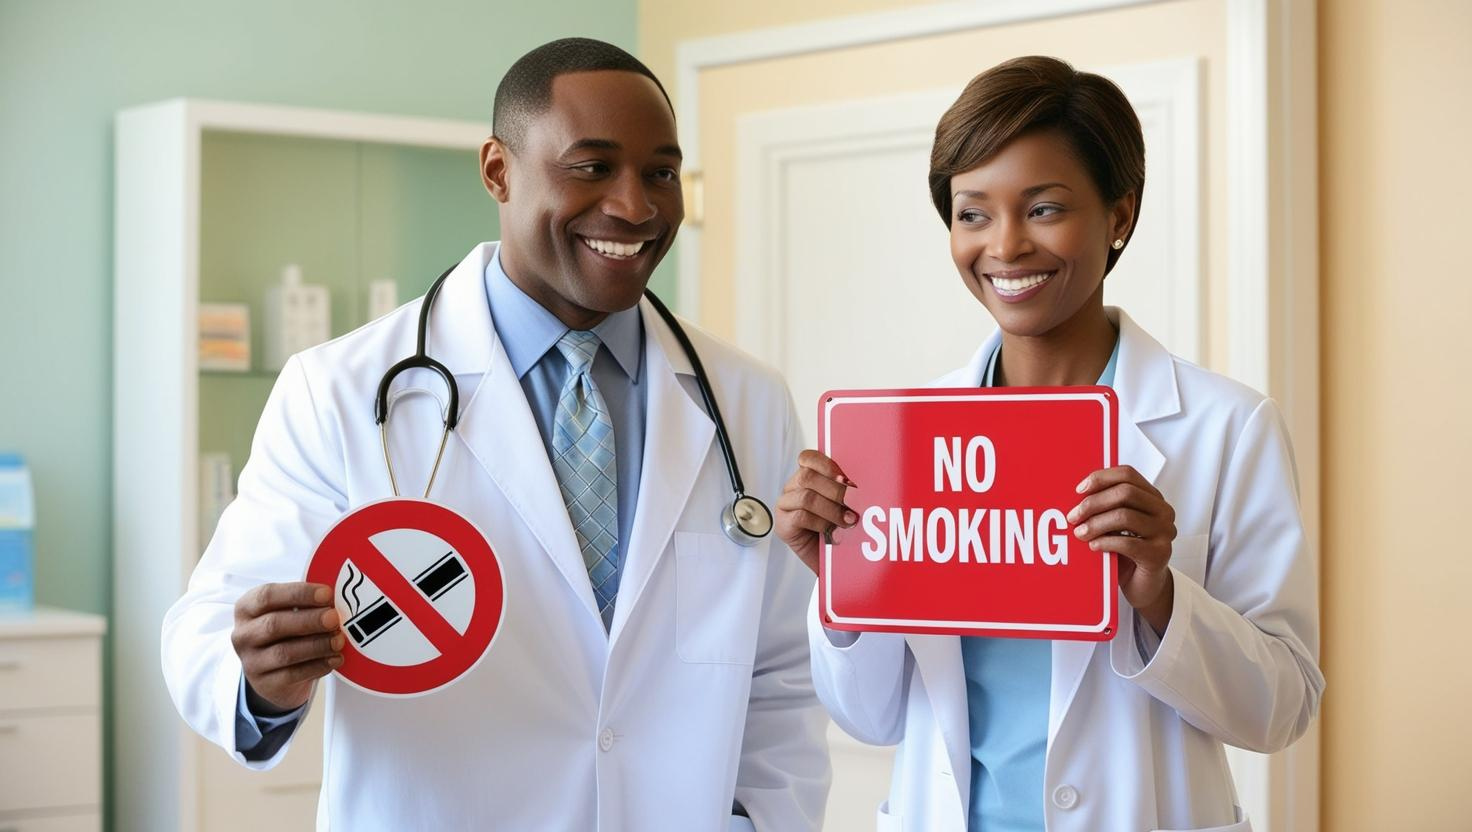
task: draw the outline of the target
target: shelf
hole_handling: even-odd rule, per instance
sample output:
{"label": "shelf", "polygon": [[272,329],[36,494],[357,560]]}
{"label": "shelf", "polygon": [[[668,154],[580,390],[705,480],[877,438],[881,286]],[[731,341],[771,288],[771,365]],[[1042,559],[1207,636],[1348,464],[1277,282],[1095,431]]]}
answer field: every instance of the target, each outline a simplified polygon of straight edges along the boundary
{"label": "shelf", "polygon": [[267,370],[234,371],[226,370],[211,370],[201,369],[198,374],[203,378],[221,379],[226,378],[253,379],[253,380],[268,379],[273,380],[279,375],[279,371]]}
{"label": "shelf", "polygon": [[[395,279],[401,303],[422,293],[442,270],[483,240],[497,237],[496,206],[481,186],[476,159],[487,125],[177,99],[121,112],[117,121],[116,252],[114,507],[114,667],[158,667],[159,621],[182,592],[199,556],[199,457],[202,452],[227,452],[236,476],[244,468],[257,422],[278,374],[263,368],[266,293],[290,262],[301,265],[304,283],[326,286],[331,293],[331,336],[339,336],[367,320],[368,286],[375,280]],[[270,804],[270,791],[316,779],[322,756],[305,746],[270,774],[249,773],[191,734],[173,707],[158,672],[118,677],[115,759],[118,828],[215,830],[241,819],[236,807]],[[196,300],[250,305],[252,370],[245,372],[180,369],[196,366],[198,331]],[[315,742],[321,728],[309,725],[294,744]]]}

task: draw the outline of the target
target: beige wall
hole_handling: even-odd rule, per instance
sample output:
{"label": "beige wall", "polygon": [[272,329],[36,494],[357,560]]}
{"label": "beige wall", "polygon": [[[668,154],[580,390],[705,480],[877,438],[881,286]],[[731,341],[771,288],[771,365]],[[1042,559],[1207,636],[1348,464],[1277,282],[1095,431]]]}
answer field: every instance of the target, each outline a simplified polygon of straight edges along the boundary
{"label": "beige wall", "polygon": [[1472,654],[1464,621],[1472,605],[1472,562],[1456,494],[1472,475],[1472,271],[1459,247],[1472,237],[1472,97],[1466,90],[1472,75],[1472,4],[1459,0],[1320,0],[1321,204],[1325,668],[1330,681],[1324,717],[1324,830],[1472,830],[1472,767],[1466,751],[1472,744]]}
{"label": "beige wall", "polygon": [[[1472,154],[1472,52],[1464,42],[1472,30],[1472,5],[1462,0],[1319,0],[1321,218],[1324,666],[1330,685],[1324,708],[1322,826],[1324,831],[1472,829],[1465,748],[1472,747],[1472,654],[1458,614],[1472,607],[1472,559],[1452,506],[1458,475],[1472,478],[1472,352],[1465,338],[1472,329],[1472,270],[1455,247],[1471,235]],[[658,74],[673,81],[675,45],[679,40],[916,4],[890,0],[837,0],[719,4],[640,0],[640,50]],[[1207,302],[1218,308],[1222,300],[1214,286]]]}

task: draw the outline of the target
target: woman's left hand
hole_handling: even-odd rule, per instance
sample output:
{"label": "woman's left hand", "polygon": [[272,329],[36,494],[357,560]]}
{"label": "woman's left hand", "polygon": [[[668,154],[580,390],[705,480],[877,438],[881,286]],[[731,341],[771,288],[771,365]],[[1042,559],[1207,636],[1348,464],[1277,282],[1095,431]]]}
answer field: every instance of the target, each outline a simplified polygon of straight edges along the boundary
{"label": "woman's left hand", "polygon": [[1084,479],[1076,489],[1086,497],[1067,515],[1077,537],[1087,542],[1093,550],[1118,554],[1118,583],[1126,599],[1159,634],[1163,635],[1170,621],[1173,605],[1173,580],[1168,566],[1176,533],[1175,511],[1159,491],[1130,465],[1097,470]]}

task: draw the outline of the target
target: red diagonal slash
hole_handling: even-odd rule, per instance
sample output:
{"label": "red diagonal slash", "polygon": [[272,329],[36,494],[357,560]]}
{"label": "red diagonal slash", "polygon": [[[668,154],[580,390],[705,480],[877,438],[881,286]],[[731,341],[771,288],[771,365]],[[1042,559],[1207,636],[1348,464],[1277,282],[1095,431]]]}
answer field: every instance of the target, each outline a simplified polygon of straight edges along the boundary
{"label": "red diagonal slash", "polygon": [[355,552],[351,559],[356,562],[359,569],[371,579],[388,600],[394,604],[407,621],[417,627],[442,655],[449,655],[463,641],[463,637],[410,581],[371,543],[366,543],[362,550]]}

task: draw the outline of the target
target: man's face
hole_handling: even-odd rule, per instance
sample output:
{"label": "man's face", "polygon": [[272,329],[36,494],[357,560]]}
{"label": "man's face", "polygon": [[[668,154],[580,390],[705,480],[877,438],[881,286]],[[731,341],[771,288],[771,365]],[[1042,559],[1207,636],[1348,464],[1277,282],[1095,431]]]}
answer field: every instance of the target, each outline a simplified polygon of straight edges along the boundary
{"label": "man's face", "polygon": [[601,71],[561,75],[553,81],[551,107],[529,121],[519,147],[513,151],[493,139],[481,150],[484,183],[500,204],[503,267],[515,284],[572,328],[590,328],[609,314],[636,306],[655,268],[670,247],[684,215],[680,178],[681,158],[673,114],[653,81],[631,71]]}

